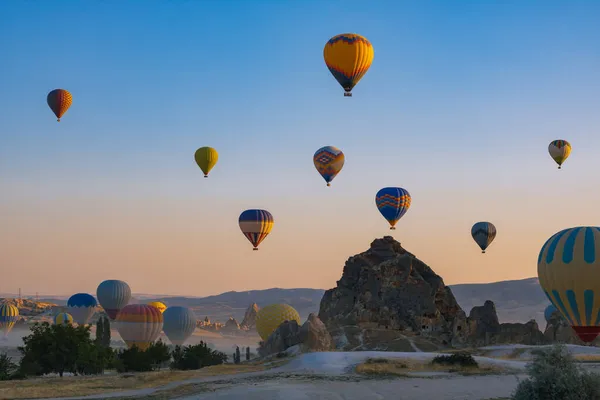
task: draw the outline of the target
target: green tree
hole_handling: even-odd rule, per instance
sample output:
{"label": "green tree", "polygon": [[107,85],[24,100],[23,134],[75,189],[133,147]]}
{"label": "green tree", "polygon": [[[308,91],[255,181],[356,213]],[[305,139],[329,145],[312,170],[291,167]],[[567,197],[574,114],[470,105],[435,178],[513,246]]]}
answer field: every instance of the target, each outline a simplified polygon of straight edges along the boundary
{"label": "green tree", "polygon": [[165,364],[171,360],[171,354],[168,345],[163,342],[160,338],[159,340],[151,344],[147,351],[149,354],[153,365],[153,369],[160,369],[161,365]]}
{"label": "green tree", "polygon": [[104,324],[103,322],[104,318],[100,317],[97,322],[96,325],[96,336],[95,340],[96,344],[101,345],[102,345],[104,341],[103,337],[104,333]]}
{"label": "green tree", "polygon": [[600,399],[600,376],[595,373],[586,371],[578,365],[564,345],[555,345],[549,350],[536,350],[532,352],[534,359],[527,367],[529,377],[521,382],[512,396],[512,400],[567,400]]}
{"label": "green tree", "polygon": [[180,346],[176,346],[172,353],[173,362],[171,364],[171,369],[188,370],[194,370],[213,365],[220,365],[227,361],[227,357],[224,353],[210,349],[205,342],[201,341],[199,344],[187,346],[183,348]]}
{"label": "green tree", "polygon": [[110,347],[111,341],[111,334],[110,321],[107,317],[103,317],[104,320],[103,325],[104,329],[103,338],[103,343],[105,347]]}
{"label": "green tree", "polygon": [[0,381],[7,380],[11,379],[17,370],[17,365],[12,362],[12,358],[5,353],[1,353],[0,356]]}
{"label": "green tree", "polygon": [[59,374],[62,377],[65,372],[77,373],[77,363],[79,355],[79,350],[81,345],[93,345],[90,335],[90,329],[86,326],[81,326],[75,327],[70,324],[62,325],[53,325],[46,322],[41,324],[37,323],[31,327],[31,334],[23,338],[24,346],[18,348],[22,355],[20,366],[21,372],[27,375],[41,375],[54,372]]}

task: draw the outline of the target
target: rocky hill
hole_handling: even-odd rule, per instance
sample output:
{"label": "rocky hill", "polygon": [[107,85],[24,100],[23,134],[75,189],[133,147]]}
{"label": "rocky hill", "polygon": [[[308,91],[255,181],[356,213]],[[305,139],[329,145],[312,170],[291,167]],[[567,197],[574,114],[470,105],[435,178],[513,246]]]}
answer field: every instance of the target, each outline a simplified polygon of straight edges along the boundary
{"label": "rocky hill", "polygon": [[468,310],[462,310],[452,291],[432,269],[414,255],[408,252],[391,235],[372,241],[369,249],[349,258],[344,265],[342,276],[335,287],[325,292],[320,305],[319,318],[325,325],[338,349],[351,350],[401,350],[408,345],[427,351],[449,347],[478,346],[507,343],[536,344],[548,343],[548,337],[544,336],[535,320],[522,323],[500,323],[494,302],[489,300]]}

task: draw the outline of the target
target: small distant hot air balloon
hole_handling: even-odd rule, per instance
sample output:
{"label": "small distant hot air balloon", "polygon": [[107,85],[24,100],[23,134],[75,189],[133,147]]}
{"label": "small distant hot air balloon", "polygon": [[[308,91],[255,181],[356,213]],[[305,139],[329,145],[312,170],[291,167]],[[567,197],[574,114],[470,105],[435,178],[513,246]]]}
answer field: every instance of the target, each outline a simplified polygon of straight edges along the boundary
{"label": "small distant hot air balloon", "polygon": [[129,302],[131,298],[131,290],[129,286],[126,282],[119,280],[105,280],[98,286],[96,294],[97,294],[98,301],[111,320],[115,320],[119,310],[126,306]]}
{"label": "small distant hot air balloon", "polygon": [[329,187],[330,183],[341,170],[345,161],[345,156],[341,150],[333,146],[325,146],[316,151],[313,157],[313,161],[316,168],[326,182]]}
{"label": "small distant hot air balloon", "polygon": [[271,232],[274,222],[273,216],[268,211],[260,209],[250,209],[241,213],[239,220],[239,225],[241,230],[246,237],[252,244],[254,246],[253,250],[258,250],[258,246],[267,236]]}
{"label": "small distant hot air balloon", "polygon": [[167,309],[167,306],[163,303],[159,301],[156,301],[148,303],[148,305],[155,307],[162,313]]}
{"label": "small distant hot air balloon", "polygon": [[357,34],[346,33],[332,37],[326,44],[324,48],[324,59],[327,66],[331,73],[345,91],[344,96],[352,96],[351,92],[354,87],[362,78],[366,73],[371,65],[374,57],[373,45],[364,37]]}
{"label": "small distant hot air balloon", "polygon": [[492,242],[496,236],[497,232],[495,227],[492,223],[488,222],[478,222],[473,225],[471,231],[471,235],[482,251],[483,254],[485,251]]}
{"label": "small distant hot air balloon", "polygon": [[572,149],[570,143],[565,140],[554,140],[549,144],[548,149],[550,155],[558,165],[558,169],[561,169],[562,165],[569,156]]}
{"label": "small distant hot air balloon", "polygon": [[266,341],[271,334],[285,321],[296,321],[300,326],[301,322],[300,317],[297,311],[292,307],[286,304],[271,304],[259,310],[256,317],[256,329],[262,339]]}
{"label": "small distant hot air balloon", "polygon": [[169,339],[174,345],[183,345],[186,340],[192,335],[196,328],[197,322],[196,316],[190,308],[179,306],[173,306],[167,308],[163,314],[164,321],[163,326],[163,331]]}
{"label": "small distant hot air balloon", "polygon": [[543,245],[538,258],[538,272],[539,282],[549,300],[560,312],[583,342],[592,342],[600,332],[600,267],[600,228],[586,226],[565,229],[555,234]]}
{"label": "small distant hot air balloon", "polygon": [[19,318],[19,312],[18,308],[14,305],[5,302],[0,305],[0,332],[1,330],[6,338]]}
{"label": "small distant hot air balloon", "polygon": [[552,316],[555,312],[558,312],[558,310],[553,304],[549,304],[544,311],[544,316],[547,323],[549,323]]}
{"label": "small distant hot air balloon", "polygon": [[210,171],[216,164],[218,160],[218,152],[214,148],[210,147],[200,147],[195,153],[195,160],[198,165],[203,172],[206,179]]}
{"label": "small distant hot air balloon", "polygon": [[73,318],[70,314],[66,313],[58,313],[54,318],[54,323],[57,325],[63,325],[72,324],[73,322]]}
{"label": "small distant hot air balloon", "polygon": [[157,308],[149,305],[141,304],[132,304],[124,307],[118,314],[115,322],[115,326],[121,337],[130,349],[134,346],[138,347],[142,351],[147,349],[158,337],[163,327],[163,315]]}
{"label": "small distant hot air balloon", "polygon": [[385,219],[389,222],[391,230],[394,230],[397,222],[408,210],[411,204],[411,197],[408,191],[402,188],[396,187],[387,187],[378,191],[376,195],[376,206]]}
{"label": "small distant hot air balloon", "polygon": [[63,116],[72,104],[72,97],[71,93],[66,90],[62,89],[55,89],[48,93],[47,97],[47,101],[48,105],[53,112],[56,116],[59,123],[62,116]]}
{"label": "small distant hot air balloon", "polygon": [[77,293],[70,297],[67,302],[67,309],[68,313],[72,316],[74,321],[79,325],[83,325],[88,324],[89,320],[93,315],[95,311],[97,306],[97,302],[95,298],[91,295],[86,293]]}

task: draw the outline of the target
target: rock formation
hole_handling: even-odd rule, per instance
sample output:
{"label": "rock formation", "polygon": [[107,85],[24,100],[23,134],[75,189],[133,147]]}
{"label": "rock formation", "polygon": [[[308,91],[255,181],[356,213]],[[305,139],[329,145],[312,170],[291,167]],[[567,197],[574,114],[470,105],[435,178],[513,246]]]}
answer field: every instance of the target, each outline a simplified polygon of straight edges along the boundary
{"label": "rock formation", "polygon": [[496,308],[493,302],[489,300],[482,306],[473,307],[468,318],[468,343],[473,346],[484,346],[489,345],[514,343],[530,345],[537,345],[549,343],[540,330],[536,321],[532,320],[526,323],[499,323]]}
{"label": "rock formation", "polygon": [[251,304],[251,306],[250,304],[245,313],[243,320],[241,324],[241,328],[247,330],[255,329],[256,325],[256,319],[259,309],[258,305],[255,303]]}
{"label": "rock formation", "polygon": [[297,345],[300,352],[321,351],[328,351],[333,349],[332,339],[325,325],[315,314],[311,313],[305,323],[300,327],[296,321],[286,321],[279,326],[269,337],[265,342],[262,342],[258,350],[261,356],[265,356],[282,352]]}
{"label": "rock formation", "polygon": [[226,323],[221,327],[220,331],[225,334],[235,334],[240,331],[240,326],[238,322],[232,317],[230,317]]}
{"label": "rock formation", "polygon": [[337,283],[337,287],[326,291],[321,301],[319,315],[336,343],[336,347],[344,349],[389,349],[389,342],[403,338],[406,334],[426,336],[433,343],[443,346],[452,342],[463,343],[466,337],[466,318],[451,291],[434,271],[412,254],[403,249],[399,243],[389,236],[374,240],[367,251],[349,258],[344,267],[342,277]]}

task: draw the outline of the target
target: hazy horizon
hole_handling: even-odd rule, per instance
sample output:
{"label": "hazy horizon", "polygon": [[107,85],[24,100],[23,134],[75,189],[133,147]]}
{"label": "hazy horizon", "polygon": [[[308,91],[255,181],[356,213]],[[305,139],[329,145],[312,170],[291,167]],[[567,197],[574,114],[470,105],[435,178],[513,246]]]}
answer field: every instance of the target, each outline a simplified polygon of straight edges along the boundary
{"label": "hazy horizon", "polygon": [[[126,280],[135,292],[201,296],[274,287],[333,288],[348,257],[366,250],[374,239],[390,234],[443,278],[446,284],[515,280],[537,276],[537,256],[544,242],[557,231],[577,225],[600,226],[597,208],[600,192],[595,182],[600,144],[600,54],[597,30],[600,1],[411,2],[384,0],[378,2],[312,1],[278,3],[270,1],[190,2],[66,1],[60,2],[0,2],[0,50],[7,56],[3,61],[0,133],[0,267],[4,270],[0,291],[92,293],[105,278]],[[345,32],[357,32],[371,41],[375,54],[372,66],[347,99],[323,62],[323,46],[330,37]],[[410,192],[413,204],[392,232],[375,206],[375,193],[385,186],[401,186]],[[256,252],[237,227],[239,213],[248,208],[265,208],[274,215],[274,229]],[[325,145],[340,147],[347,161],[329,189],[312,164],[313,152]],[[48,91],[64,87],[73,94],[73,104],[59,124],[45,102]],[[493,221],[499,235],[483,255],[469,233],[476,221]],[[193,154],[201,146],[213,146],[219,151],[219,162],[205,180]],[[574,149],[560,172],[546,151],[549,141],[566,138]]]}

